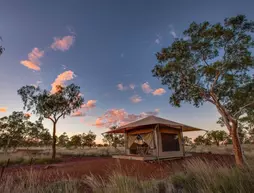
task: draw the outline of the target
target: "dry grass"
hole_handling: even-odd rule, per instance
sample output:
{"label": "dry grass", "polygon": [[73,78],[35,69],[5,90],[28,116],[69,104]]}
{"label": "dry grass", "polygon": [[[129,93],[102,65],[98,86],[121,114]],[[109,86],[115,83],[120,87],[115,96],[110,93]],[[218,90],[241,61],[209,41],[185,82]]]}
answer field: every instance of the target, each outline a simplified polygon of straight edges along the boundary
{"label": "dry grass", "polygon": [[[225,145],[218,146],[214,145],[207,146],[201,145],[199,146],[185,146],[185,150],[190,152],[205,153],[212,152],[210,153],[219,154],[233,154],[233,149],[232,145],[223,146]],[[254,152],[254,144],[243,144],[242,147],[245,154],[246,152],[246,154]]]}
{"label": "dry grass", "polygon": [[[177,173],[161,180],[155,180],[143,181],[138,178],[138,176],[132,177],[127,175],[125,170],[121,170],[121,165],[118,165],[115,171],[109,172],[108,177],[104,178],[91,174],[78,179],[73,179],[60,173],[59,172],[57,181],[54,173],[54,182],[51,181],[49,176],[44,180],[40,180],[40,172],[32,170],[15,175],[7,175],[0,181],[0,192],[11,193],[16,193],[20,192],[29,193],[52,193],[56,192],[69,193],[89,192],[102,193],[150,193],[225,193],[229,192],[236,193],[250,193],[254,192],[254,159],[253,146],[247,146],[249,147],[244,147],[249,167],[242,169],[233,167],[228,163],[223,163],[223,164],[215,162],[212,164],[198,158],[189,160],[185,162],[183,172]],[[216,147],[209,147],[209,151],[216,153],[220,153],[223,152],[223,146],[216,150]],[[79,155],[84,150],[75,150],[75,155]],[[93,149],[93,154],[97,150]],[[225,148],[233,148],[229,146]],[[68,149],[67,154],[70,153]]]}
{"label": "dry grass", "polygon": [[[10,159],[10,164],[29,164],[32,158],[33,163],[49,163],[51,160],[51,149],[48,147],[41,148],[35,147],[31,147],[29,148],[19,148],[15,151],[11,151],[7,152],[7,154],[2,151],[0,151],[0,166],[6,164],[7,160]],[[59,161],[61,157],[76,157],[93,156],[100,157],[105,156],[109,156],[117,154],[123,154],[124,152],[124,148],[116,148],[108,147],[90,148],[86,147],[84,148],[69,149],[63,148],[57,148],[57,158],[59,158],[55,161]],[[31,153],[32,149],[34,151],[39,149],[38,153]]]}
{"label": "dry grass", "polygon": [[108,174],[108,178],[103,178],[91,174],[78,179],[73,179],[60,173],[53,175],[42,181],[40,172],[31,170],[19,174],[14,176],[8,175],[0,182],[0,192],[11,193],[55,193],[59,192],[66,193],[79,193],[83,192],[106,193],[185,193],[228,193],[226,192],[235,193],[250,193],[254,192],[254,168],[253,159],[249,160],[250,166],[249,168],[242,169],[231,167],[226,163],[224,164],[219,163],[209,164],[205,161],[198,158],[192,160],[186,161],[184,172],[178,173],[161,180],[152,179],[154,180],[144,181],[140,180],[137,176],[133,177],[129,176],[118,168],[114,171]]}

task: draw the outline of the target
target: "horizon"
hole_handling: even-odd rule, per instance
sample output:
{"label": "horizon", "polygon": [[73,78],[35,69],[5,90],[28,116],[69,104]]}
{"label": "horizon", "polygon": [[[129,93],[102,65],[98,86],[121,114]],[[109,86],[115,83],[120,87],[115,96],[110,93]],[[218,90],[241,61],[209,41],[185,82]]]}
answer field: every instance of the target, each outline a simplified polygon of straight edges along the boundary
{"label": "horizon", "polygon": [[[239,14],[245,14],[248,19],[254,19],[252,8],[254,3],[249,1],[238,2],[226,1],[198,1],[194,4],[190,2],[179,1],[174,3],[165,1],[156,2],[150,1],[135,1],[121,2],[112,0],[108,1],[95,1],[91,2],[85,1],[66,2],[54,1],[37,2],[29,0],[14,2],[2,2],[0,14],[0,36],[4,40],[0,43],[6,49],[0,57],[0,87],[2,91],[0,98],[0,117],[9,115],[14,111],[23,111],[23,104],[16,91],[24,85],[34,85],[55,93],[56,84],[65,85],[73,83],[80,86],[85,102],[81,109],[70,116],[60,120],[57,126],[57,136],[65,132],[69,135],[81,133],[86,133],[90,130],[97,135],[96,142],[101,142],[101,133],[105,132],[110,125],[121,122],[121,124],[128,123],[149,115],[155,115],[170,120],[206,130],[216,130],[220,129],[227,130],[216,123],[220,117],[214,105],[206,104],[198,108],[186,103],[179,108],[172,107],[169,103],[170,90],[161,84],[159,80],[152,76],[151,70],[157,62],[155,53],[172,44],[175,38],[182,37],[182,32],[194,21],[198,23],[205,21],[213,23],[222,22],[227,17],[235,16]],[[44,126],[52,133],[52,124],[44,119]],[[200,134],[200,132],[190,132],[186,135],[193,138]],[[35,120],[36,116],[32,115],[31,119]]]}

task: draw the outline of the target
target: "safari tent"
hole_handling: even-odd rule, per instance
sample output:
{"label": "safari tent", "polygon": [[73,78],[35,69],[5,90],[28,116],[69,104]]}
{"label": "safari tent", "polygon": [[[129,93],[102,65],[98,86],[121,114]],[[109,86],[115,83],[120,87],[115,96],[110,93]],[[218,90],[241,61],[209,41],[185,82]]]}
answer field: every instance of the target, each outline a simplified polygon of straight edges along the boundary
{"label": "safari tent", "polygon": [[183,132],[198,131],[202,131],[202,129],[197,128],[186,125],[168,120],[154,116],[149,116],[139,120],[120,127],[114,130],[111,130],[105,133],[113,133],[124,134],[125,138],[125,155],[116,155],[112,157],[117,158],[124,159],[143,160],[151,160],[171,158],[176,158],[185,157],[184,143],[183,138]]}

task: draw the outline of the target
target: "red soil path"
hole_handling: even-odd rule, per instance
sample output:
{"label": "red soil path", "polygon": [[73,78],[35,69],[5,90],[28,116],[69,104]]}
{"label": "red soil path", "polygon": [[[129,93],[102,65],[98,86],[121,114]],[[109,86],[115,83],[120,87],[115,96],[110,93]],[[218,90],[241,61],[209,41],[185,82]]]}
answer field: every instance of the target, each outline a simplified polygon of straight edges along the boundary
{"label": "red soil path", "polygon": [[202,154],[196,154],[191,157],[188,157],[184,159],[165,161],[145,162],[132,160],[116,159],[108,157],[94,157],[72,158],[64,158],[63,162],[57,164],[45,165],[23,166],[11,166],[4,171],[4,175],[16,175],[17,173],[21,173],[32,170],[33,168],[33,172],[39,173],[42,178],[49,180],[55,180],[60,179],[56,176],[66,176],[70,177],[79,178],[85,175],[91,175],[89,174],[98,175],[104,177],[110,176],[113,171],[124,173],[122,174],[130,176],[135,176],[141,179],[158,178],[162,178],[167,176],[175,172],[184,170],[184,164],[189,161],[197,159],[200,159],[212,164],[213,163],[221,163],[225,165],[226,162],[230,166],[234,165],[234,157],[229,155]]}

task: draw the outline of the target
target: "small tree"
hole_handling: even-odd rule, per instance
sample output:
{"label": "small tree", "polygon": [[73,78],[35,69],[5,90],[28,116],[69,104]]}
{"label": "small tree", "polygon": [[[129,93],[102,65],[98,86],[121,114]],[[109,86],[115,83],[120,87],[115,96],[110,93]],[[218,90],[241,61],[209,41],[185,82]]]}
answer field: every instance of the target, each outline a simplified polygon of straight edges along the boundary
{"label": "small tree", "polygon": [[88,134],[83,133],[81,136],[82,144],[83,148],[85,146],[91,147],[90,148],[95,145],[96,134],[95,134],[91,131],[89,131]]}
{"label": "small tree", "polygon": [[52,142],[50,133],[49,133],[48,129],[44,128],[43,124],[42,124],[41,120],[37,121],[34,123],[27,120],[25,123],[25,133],[24,142],[23,144],[27,146],[33,146],[46,145]]}
{"label": "small tree", "polygon": [[59,136],[58,139],[58,145],[64,147],[66,147],[69,141],[69,138],[66,132],[65,132]]}
{"label": "small tree", "polygon": [[211,137],[212,142],[216,144],[218,147],[220,144],[220,142],[222,142],[226,140],[228,136],[228,135],[225,131],[221,130],[217,130],[215,131],[211,131],[207,133],[207,135],[210,139]]}
{"label": "small tree", "polygon": [[52,159],[55,159],[56,153],[56,125],[59,119],[68,115],[74,112],[80,108],[84,101],[83,97],[80,93],[80,87],[73,84],[65,87],[58,86],[56,93],[51,93],[45,90],[41,90],[39,87],[29,86],[24,86],[18,90],[18,93],[21,97],[24,104],[24,110],[31,111],[42,119],[45,118],[51,120],[53,124],[53,130],[52,155]]}
{"label": "small tree", "polygon": [[70,146],[74,146],[75,148],[80,147],[81,147],[82,143],[82,139],[80,134],[75,135],[71,136],[70,141]]}
{"label": "small tree", "polygon": [[19,145],[24,144],[24,140],[26,135],[27,130],[26,129],[26,122],[28,119],[29,118],[25,116],[23,112],[15,112],[15,111],[9,116],[8,116],[0,118],[0,145],[7,153],[8,148],[15,148]]}
{"label": "small tree", "polygon": [[[105,133],[107,134],[103,134],[103,138],[102,140],[103,142],[109,144],[107,145],[112,146],[116,148],[118,144],[119,145],[124,145],[124,136],[123,134],[109,133]],[[118,128],[116,126],[112,126],[110,129],[110,130],[114,130]]]}
{"label": "small tree", "polygon": [[206,101],[216,107],[232,137],[233,147],[237,165],[244,166],[244,161],[243,154],[238,134],[238,124],[239,118],[248,108],[253,107],[254,101],[254,80],[250,70],[254,68],[254,60],[251,50],[254,44],[251,35],[254,31],[254,22],[247,20],[245,16],[240,15],[235,17],[225,19],[223,24],[218,23],[213,25],[208,22],[198,24],[194,22],[189,27],[184,33],[185,38],[176,39],[171,46],[164,48],[156,55],[159,63],[153,68],[153,75],[161,79],[163,85],[167,85],[171,91],[170,103],[175,106],[180,107],[181,102],[188,102],[194,104],[197,108]]}
{"label": "small tree", "polygon": [[192,145],[192,138],[190,138],[186,136],[184,136],[184,144],[187,145]]}
{"label": "small tree", "polygon": [[194,139],[194,143],[197,145],[203,145],[204,143],[204,137],[200,135]]}

